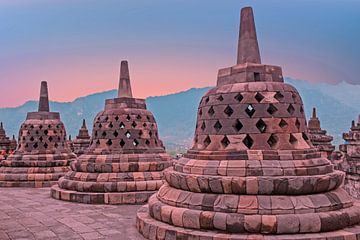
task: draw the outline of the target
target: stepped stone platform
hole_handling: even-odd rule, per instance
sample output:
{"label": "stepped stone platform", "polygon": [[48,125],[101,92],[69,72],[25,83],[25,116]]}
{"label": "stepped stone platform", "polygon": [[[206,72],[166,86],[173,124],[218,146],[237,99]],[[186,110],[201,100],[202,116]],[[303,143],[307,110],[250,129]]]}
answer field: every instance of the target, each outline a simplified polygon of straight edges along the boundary
{"label": "stepped stone platform", "polygon": [[329,158],[335,149],[335,146],[331,143],[333,139],[333,137],[329,135],[327,135],[327,131],[322,129],[321,128],[320,122],[317,116],[316,112],[316,108],[313,108],[312,117],[308,120],[309,137],[313,145],[319,149],[324,155],[325,157]]}
{"label": "stepped stone platform", "polygon": [[91,240],[95,239],[118,240],[140,240],[144,239],[137,231],[135,225],[135,213],[141,206],[133,205],[120,206],[102,205],[89,205],[53,200],[49,195],[50,188],[2,188],[0,191],[0,237],[1,240],[62,240]]}
{"label": "stepped stone platform", "polygon": [[329,160],[311,143],[304,113],[302,100],[295,87],[284,83],[281,67],[261,64],[252,8],[246,7],[241,10],[241,17],[237,65],[219,70],[217,86],[206,93],[201,100],[199,106],[193,147],[170,168],[164,171],[166,183],[149,200],[147,205],[140,209],[137,215],[137,228],[142,235],[149,239],[360,239],[360,208],[341,186],[344,180],[344,172],[336,171]]}
{"label": "stepped stone platform", "polygon": [[51,196],[59,200],[96,204],[138,204],[146,202],[150,196],[158,190],[163,183],[163,170],[172,166],[172,158],[166,153],[162,142],[159,138],[157,126],[155,119],[151,112],[147,110],[145,100],[132,97],[128,65],[125,60],[121,64],[118,98],[106,100],[104,111],[99,112],[94,120],[91,144],[87,151],[71,164],[71,171],[59,180],[58,185],[52,187]]}
{"label": "stepped stone platform", "polygon": [[48,187],[57,183],[57,180],[70,170],[69,166],[71,161],[75,160],[76,156],[70,149],[66,142],[66,131],[64,125],[60,119],[60,114],[56,112],[49,112],[49,107],[47,83],[42,81],[40,94],[39,109],[37,112],[29,112],[25,121],[20,127],[19,136],[19,143],[14,153],[8,156],[6,160],[1,161],[0,174],[0,187]]}

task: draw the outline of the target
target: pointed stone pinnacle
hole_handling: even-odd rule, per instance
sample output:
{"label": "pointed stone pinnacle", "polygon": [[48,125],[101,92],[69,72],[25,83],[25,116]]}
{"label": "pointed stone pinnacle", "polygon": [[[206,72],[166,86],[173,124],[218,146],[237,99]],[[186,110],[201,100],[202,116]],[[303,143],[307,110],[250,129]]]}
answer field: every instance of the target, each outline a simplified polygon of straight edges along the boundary
{"label": "pointed stone pinnacle", "polygon": [[241,14],[240,27],[239,36],[238,49],[237,64],[241,64],[249,62],[250,63],[256,63],[261,64],[261,61],[259,48],[257,38],[253,12],[251,7],[246,7],[241,9]]}
{"label": "pointed stone pinnacle", "polygon": [[0,125],[0,129],[3,129],[3,122],[1,122]]}
{"label": "pointed stone pinnacle", "polygon": [[353,119],[351,125],[352,128],[355,127],[355,121]]}
{"label": "pointed stone pinnacle", "polygon": [[316,108],[314,106],[312,114],[312,118],[316,118],[317,117],[316,114]]}
{"label": "pointed stone pinnacle", "polygon": [[84,118],[83,120],[82,127],[80,127],[86,129],[87,127],[86,126],[86,122]]}
{"label": "pointed stone pinnacle", "polygon": [[131,88],[129,72],[128,63],[127,61],[123,61],[121,62],[120,71],[120,75],[118,93],[118,97],[125,97],[132,98],[132,92]]}
{"label": "pointed stone pinnacle", "polygon": [[48,90],[47,83],[46,81],[42,81],[41,84],[40,94],[39,103],[38,111],[41,112],[49,112],[49,107]]}

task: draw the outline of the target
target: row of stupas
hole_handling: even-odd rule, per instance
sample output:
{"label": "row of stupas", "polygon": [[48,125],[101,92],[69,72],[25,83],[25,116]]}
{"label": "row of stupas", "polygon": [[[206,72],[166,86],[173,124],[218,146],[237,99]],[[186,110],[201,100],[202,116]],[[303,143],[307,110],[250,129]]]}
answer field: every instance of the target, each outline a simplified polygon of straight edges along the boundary
{"label": "row of stupas", "polygon": [[166,182],[149,200],[148,204],[139,210],[137,217],[137,228],[147,239],[346,239],[355,239],[360,233],[360,207],[354,203],[351,197],[341,188],[344,178],[344,173],[336,170],[329,160],[311,143],[305,118],[302,100],[296,89],[283,81],[282,71],[279,66],[265,65],[261,63],[252,8],[242,8],[238,49],[237,65],[219,70],[217,85],[203,96],[199,106],[193,147],[170,168],[164,171]]}

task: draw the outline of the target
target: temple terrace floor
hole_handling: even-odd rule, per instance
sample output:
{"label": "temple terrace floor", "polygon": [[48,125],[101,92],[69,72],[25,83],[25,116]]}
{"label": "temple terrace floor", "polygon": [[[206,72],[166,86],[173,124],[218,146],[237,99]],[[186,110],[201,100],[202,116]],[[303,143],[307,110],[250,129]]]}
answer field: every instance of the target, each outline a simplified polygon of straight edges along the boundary
{"label": "temple terrace floor", "polygon": [[66,202],[55,200],[50,197],[50,188],[37,189],[25,188],[0,188],[0,240],[13,239],[125,239],[137,240],[143,239],[137,231],[135,227],[135,223],[136,211],[142,206],[130,205],[117,206],[105,205],[91,205]]}

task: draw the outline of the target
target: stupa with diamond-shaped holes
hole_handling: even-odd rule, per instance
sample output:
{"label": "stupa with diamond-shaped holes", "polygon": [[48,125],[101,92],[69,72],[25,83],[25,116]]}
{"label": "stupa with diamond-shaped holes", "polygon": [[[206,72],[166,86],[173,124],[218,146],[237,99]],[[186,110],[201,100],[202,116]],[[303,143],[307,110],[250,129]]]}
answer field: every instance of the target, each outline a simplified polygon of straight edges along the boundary
{"label": "stupa with diamond-shaped holes", "polygon": [[292,86],[284,83],[281,67],[261,64],[252,9],[247,7],[241,10],[241,21],[237,65],[219,70],[217,86],[206,93],[200,101],[193,147],[169,169],[164,172],[166,183],[149,199],[149,203],[137,212],[137,228],[144,237],[151,239],[333,239],[341,239],[345,236],[354,238],[359,233],[360,209],[343,189],[339,188],[343,181],[344,173],[334,170],[333,166],[310,142],[301,98],[297,90]]}
{"label": "stupa with diamond-shaped holes", "polygon": [[61,122],[59,113],[49,111],[48,91],[46,82],[41,82],[39,108],[37,112],[29,112],[25,121],[20,128],[18,145],[14,153],[9,155],[7,159],[1,162],[0,173],[0,187],[48,187],[56,184],[58,179],[71,169],[69,167],[71,161],[75,160],[76,156],[70,149],[66,142],[66,133],[64,124]]}
{"label": "stupa with diamond-shaped holes", "polygon": [[151,112],[147,110],[145,100],[132,97],[128,65],[127,61],[122,61],[121,63],[118,98],[106,100],[105,109],[97,114],[94,121],[91,144],[87,151],[82,155],[71,165],[72,171],[68,172],[51,191],[52,197],[63,200],[85,203],[114,204],[134,204],[146,202],[151,195],[158,190],[163,183],[163,170],[172,165],[171,157],[166,153],[161,140],[159,139],[157,125]]}
{"label": "stupa with diamond-shaped holes", "polygon": [[318,148],[321,152],[323,152],[325,157],[330,157],[330,156],[335,149],[335,146],[331,144],[332,139],[333,141],[333,136],[327,135],[327,131],[322,129],[321,128],[319,119],[316,114],[316,108],[313,108],[312,117],[309,119],[308,123],[309,137],[313,145]]}
{"label": "stupa with diamond-shaped holes", "polygon": [[74,153],[78,156],[79,156],[85,153],[85,152],[90,145],[90,136],[87,129],[85,119],[83,119],[83,122],[81,128],[80,128],[78,136],[75,137],[77,138],[73,140],[72,145],[73,143]]}

